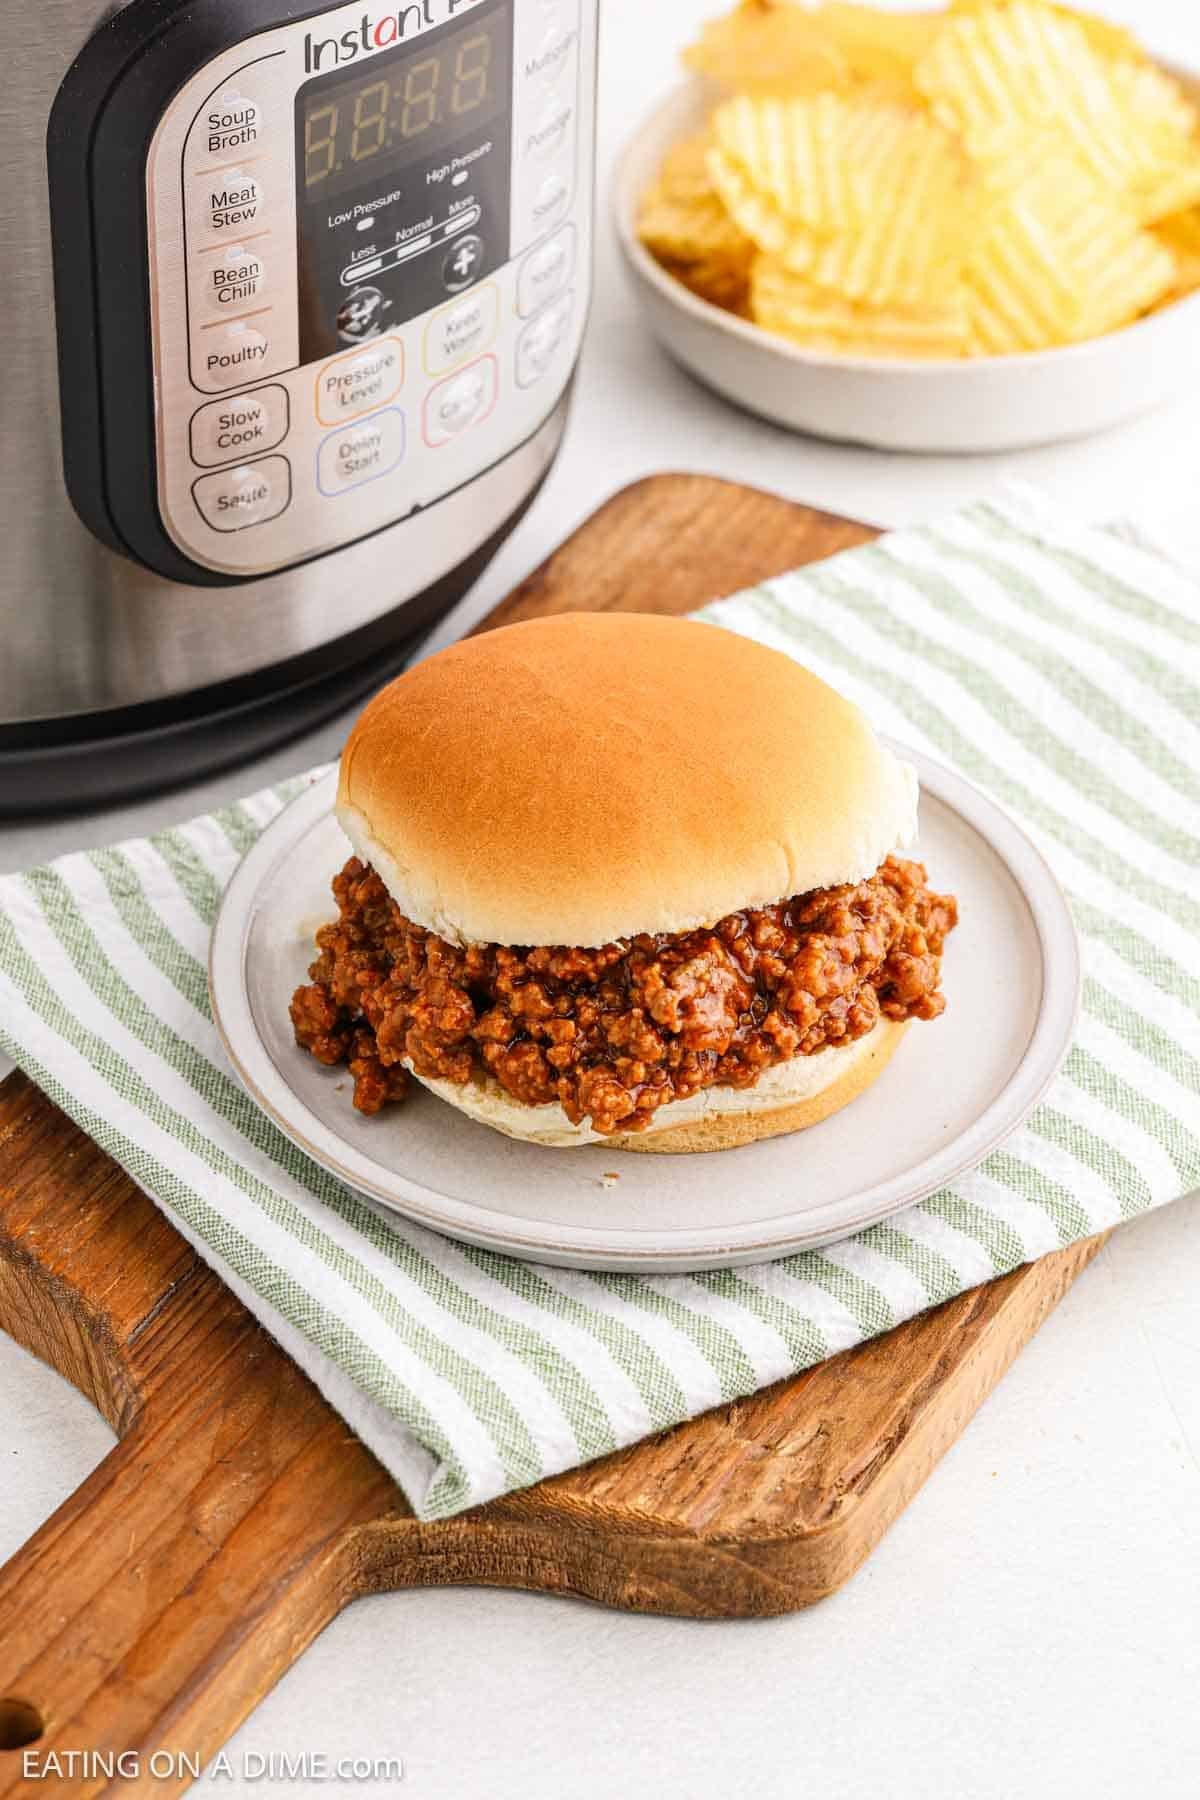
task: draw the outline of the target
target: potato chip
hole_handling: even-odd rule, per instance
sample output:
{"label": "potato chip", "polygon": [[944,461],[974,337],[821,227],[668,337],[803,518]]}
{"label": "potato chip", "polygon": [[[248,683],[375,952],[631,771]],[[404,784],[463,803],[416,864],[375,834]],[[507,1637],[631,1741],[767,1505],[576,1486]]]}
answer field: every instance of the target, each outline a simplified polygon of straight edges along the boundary
{"label": "potato chip", "polygon": [[1174,79],[1153,65],[1123,58],[1109,65],[1109,79],[1139,144],[1139,161],[1131,186],[1131,196],[1139,218],[1146,224],[1179,212],[1200,201],[1200,114]]}
{"label": "potato chip", "polygon": [[881,306],[928,304],[959,270],[978,209],[971,167],[957,143],[941,127],[913,109],[867,97],[825,95],[807,102],[737,99],[719,108],[714,118],[715,147],[709,161],[714,184],[730,214],[759,247],[793,273],[803,274],[850,299]]}
{"label": "potato chip", "polygon": [[1176,79],[1154,64],[1130,32],[1055,0],[949,0],[948,10],[893,12],[852,0],[742,0],[732,14],[707,26],[686,61],[733,92],[713,113],[710,132],[672,151],[640,214],[639,235],[665,268],[693,291],[797,342],[840,351],[904,357],[1012,354],[1072,343],[1119,328],[1152,308],[1200,288],[1200,114]]}
{"label": "potato chip", "polygon": [[[1074,24],[1081,30],[1092,49],[1102,55],[1117,58],[1130,58],[1148,65],[1149,59],[1132,32],[1107,20],[1068,5],[1054,3],[1049,5],[1049,9],[1060,17]],[[950,10],[954,13],[972,13],[1006,4],[1008,0],[951,0]]]}
{"label": "potato chip", "polygon": [[850,71],[846,59],[809,10],[782,0],[745,0],[731,15],[705,23],[699,40],[684,52],[683,61],[693,72],[707,76],[729,89],[748,94],[781,93],[796,96],[849,85]]}
{"label": "potato chip", "polygon": [[638,215],[638,235],[651,254],[690,289],[716,305],[736,310],[745,303],[753,245],[736,226],[714,190],[708,170],[707,157],[711,139],[703,133],[674,147],[665,159],[656,185],[644,196]]}
{"label": "potato chip", "polygon": [[1126,191],[1144,172],[1147,158],[1139,129],[1109,80],[1109,64],[1093,50],[1079,24],[1035,0],[1009,0],[951,18],[914,72],[915,84],[948,129],[960,131],[972,155],[988,138],[1017,124],[1039,133],[1052,123],[1079,159],[1106,185]]}
{"label": "potato chip", "polygon": [[928,13],[893,13],[845,0],[830,0],[816,8],[812,18],[838,52],[853,80],[910,90],[914,67],[931,45],[942,21],[939,15]]}
{"label": "potato chip", "polygon": [[1170,298],[1181,298],[1200,289],[1200,207],[1195,207],[1165,219],[1154,227],[1154,235],[1174,257],[1176,268],[1175,277]]}
{"label": "potato chip", "polygon": [[[712,118],[716,155],[710,160],[715,182],[728,207],[751,236],[764,227],[749,223],[736,208],[759,196],[765,204],[764,216],[769,222],[764,248],[776,252],[776,221],[798,225],[824,235],[849,228],[857,217],[852,186],[855,126],[840,95],[825,93],[808,100],[753,99],[742,95],[719,106]],[[741,179],[737,184],[722,179],[722,170],[734,170]],[[750,203],[748,216],[758,220],[757,210]]]}
{"label": "potato chip", "polygon": [[775,259],[763,256],[754,263],[750,289],[750,315],[757,323],[807,347],[851,355],[956,358],[966,355],[968,340],[964,298],[958,290],[944,298],[941,309],[924,311],[874,307],[850,300],[789,271]]}
{"label": "potato chip", "polygon": [[1088,168],[1050,133],[1022,140],[1021,149],[993,171],[993,197],[981,237],[968,259],[965,269],[973,353],[998,355],[1047,348],[1110,331],[1138,316],[1168,292],[1175,273],[1174,259],[1159,241],[1141,227],[1127,206],[1104,191]]}

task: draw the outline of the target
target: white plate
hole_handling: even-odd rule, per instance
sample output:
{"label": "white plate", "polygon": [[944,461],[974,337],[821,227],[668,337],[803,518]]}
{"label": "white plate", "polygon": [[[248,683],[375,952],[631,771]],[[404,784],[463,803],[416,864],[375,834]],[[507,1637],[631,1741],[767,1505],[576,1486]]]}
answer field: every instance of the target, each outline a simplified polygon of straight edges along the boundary
{"label": "white plate", "polygon": [[642,1156],[595,1146],[551,1150],[514,1141],[476,1124],[418,1085],[401,1105],[369,1120],[353,1112],[347,1072],[322,1067],[293,1043],[287,1003],[313,957],[312,932],[334,912],[328,882],[351,852],[332,812],[336,781],[332,774],[294,800],[249,852],[226,890],[211,942],[210,979],[214,1016],[234,1066],[252,1096],[296,1144],[354,1188],[421,1223],[462,1239],[529,1259],[591,1268],[654,1272],[723,1267],[772,1259],[855,1232],[939,1189],[986,1156],[1020,1124],[1043,1095],[1069,1046],[1078,1007],[1079,961],[1073,922],[1054,876],[1021,830],[968,782],[909,750],[922,784],[920,849],[935,887],[958,895],[962,921],[950,938],[944,968],[947,1012],[934,1024],[914,1023],[882,1077],[849,1107],[811,1130],[722,1153]]}
{"label": "white plate", "polygon": [[[1192,295],[1118,332],[1063,349],[975,360],[912,360],[835,356],[802,348],[697,298],[663,270],[636,239],[637,209],[668,148],[703,125],[715,97],[705,82],[695,78],[669,95],[634,134],[623,155],[615,188],[616,233],[650,325],[668,352],[705,384],[749,410],[794,430],[890,450],[949,453],[1005,451],[1090,434],[1125,421],[1172,399],[1200,377],[1200,295]],[[1171,70],[1199,100],[1200,81],[1181,70]]]}

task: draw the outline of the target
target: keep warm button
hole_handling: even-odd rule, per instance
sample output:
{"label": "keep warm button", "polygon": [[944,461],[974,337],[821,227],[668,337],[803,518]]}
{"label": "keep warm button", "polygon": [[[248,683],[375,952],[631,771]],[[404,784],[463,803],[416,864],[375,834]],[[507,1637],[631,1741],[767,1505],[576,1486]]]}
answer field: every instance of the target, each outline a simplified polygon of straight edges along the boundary
{"label": "keep warm button", "polygon": [[193,483],[192,491],[198,510],[213,530],[235,532],[277,517],[289,504],[291,496],[291,467],[285,457],[276,455],[204,476]]}
{"label": "keep warm button", "polygon": [[351,427],[331,434],[322,441],[318,453],[318,488],[326,496],[336,496],[389,473],[402,461],[405,448],[405,426],[403,413],[397,408],[387,408]]}

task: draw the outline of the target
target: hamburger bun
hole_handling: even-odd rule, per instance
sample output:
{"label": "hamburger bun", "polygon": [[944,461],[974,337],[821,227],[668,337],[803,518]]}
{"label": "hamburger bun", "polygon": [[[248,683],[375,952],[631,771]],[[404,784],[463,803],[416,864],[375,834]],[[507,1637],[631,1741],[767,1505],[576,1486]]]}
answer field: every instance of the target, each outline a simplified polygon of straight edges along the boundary
{"label": "hamburger bun", "polygon": [[916,837],[916,772],[880,744],[862,711],[788,656],[711,624],[639,614],[575,614],[517,624],[462,641],[400,675],[369,704],[350,734],[341,761],[337,814],[357,853],[375,868],[405,917],[451,942],[596,947],[641,933],[676,933],[714,923],[729,913],[871,876],[887,855]]}
{"label": "hamburger bun", "polygon": [[797,1132],[824,1120],[864,1092],[885,1069],[909,1023],[882,1019],[871,1032],[847,1046],[773,1065],[748,1090],[716,1086],[660,1107],[644,1132],[602,1135],[585,1124],[573,1125],[559,1104],[532,1106],[515,1101],[492,1076],[478,1072],[466,1085],[415,1075],[424,1086],[475,1121],[510,1137],[552,1148],[602,1143],[607,1149],[660,1153],[709,1152],[739,1147],[761,1139]]}

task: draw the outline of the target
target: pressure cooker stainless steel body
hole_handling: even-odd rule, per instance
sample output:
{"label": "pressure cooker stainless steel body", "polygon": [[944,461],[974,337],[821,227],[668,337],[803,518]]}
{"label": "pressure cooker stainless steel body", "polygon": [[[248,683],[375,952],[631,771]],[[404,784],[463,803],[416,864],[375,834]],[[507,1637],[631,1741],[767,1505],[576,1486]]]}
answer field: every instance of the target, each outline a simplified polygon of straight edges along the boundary
{"label": "pressure cooker stainless steel body", "polygon": [[406,638],[457,599],[528,503],[557,450],[586,312],[590,265],[597,0],[365,0],[309,10],[282,0],[136,0],[98,21],[67,0],[20,11],[12,4],[4,119],[4,272],[13,341],[5,380],[0,577],[0,811],[90,799],[226,760],[330,709],[388,671]]}

